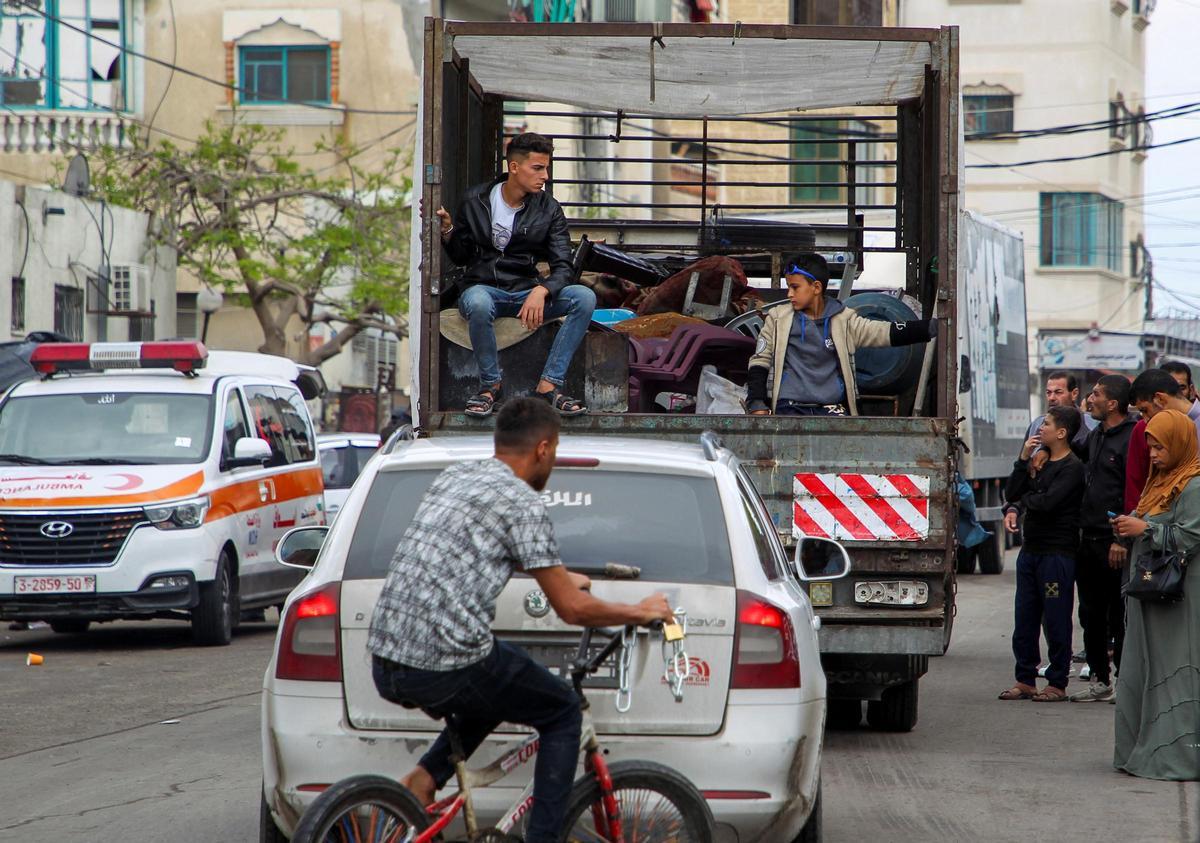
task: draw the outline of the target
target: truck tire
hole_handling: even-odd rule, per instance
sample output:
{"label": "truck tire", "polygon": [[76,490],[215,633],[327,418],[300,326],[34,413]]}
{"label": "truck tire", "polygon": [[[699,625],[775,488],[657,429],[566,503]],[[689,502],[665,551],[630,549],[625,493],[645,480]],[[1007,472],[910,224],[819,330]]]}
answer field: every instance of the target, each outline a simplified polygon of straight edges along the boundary
{"label": "truck tire", "polygon": [[818,779],[815,802],[809,817],[800,833],[792,843],[820,843],[823,838],[822,795],[822,782]]}
{"label": "truck tire", "polygon": [[960,575],[969,575],[975,573],[977,556],[977,549],[973,547],[969,548],[959,544],[956,549],[956,572]]}
{"label": "truck tire", "polygon": [[846,730],[858,727],[862,719],[862,700],[846,699],[827,699],[826,728],[837,730]]}
{"label": "truck tire", "polygon": [[77,635],[85,633],[90,628],[90,621],[85,619],[64,619],[50,622],[50,627],[54,633],[61,634]]}
{"label": "truck tire", "polygon": [[918,679],[915,678],[904,683],[885,689],[879,701],[869,701],[867,707],[867,720],[871,727],[879,731],[900,732],[910,732],[918,721]]}
{"label": "truck tire", "polygon": [[238,615],[230,561],[226,552],[222,551],[218,561],[216,575],[213,581],[199,584],[199,603],[191,612],[192,635],[194,643],[203,646],[225,646],[231,642],[235,619]]}
{"label": "truck tire", "polygon": [[264,796],[260,787],[260,816],[259,843],[288,843],[288,839],[277,826],[271,814]]}
{"label": "truck tire", "polygon": [[993,530],[994,535],[987,540],[976,549],[980,572],[986,575],[997,575],[1004,572],[1004,544],[1003,527],[999,524],[992,524],[988,527]]}

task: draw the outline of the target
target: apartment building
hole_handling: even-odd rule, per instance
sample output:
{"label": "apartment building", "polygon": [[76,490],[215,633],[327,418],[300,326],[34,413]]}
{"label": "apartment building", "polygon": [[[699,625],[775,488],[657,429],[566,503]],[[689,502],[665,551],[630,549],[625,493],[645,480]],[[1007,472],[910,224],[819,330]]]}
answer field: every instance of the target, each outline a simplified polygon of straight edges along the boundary
{"label": "apartment building", "polygon": [[[338,166],[335,157],[318,149],[321,142],[337,136],[364,150],[355,163],[370,168],[391,150],[411,145],[418,92],[421,4],[406,18],[403,5],[393,0],[365,0],[353,4],[299,0],[207,0],[203,3],[174,0],[38,0],[0,4],[0,170],[21,181],[56,183],[67,146],[130,145],[136,133],[186,146],[204,132],[206,124],[240,120],[279,128],[298,161],[317,170]],[[328,382],[374,386],[380,361],[397,363],[396,383],[407,384],[407,355],[396,348],[395,336],[371,331],[325,367]],[[211,318],[206,340],[214,347],[253,350],[262,343],[262,331],[249,310],[229,304]],[[174,333],[197,336],[203,323],[197,307],[198,281],[181,271],[176,301],[155,303],[179,317]],[[291,348],[322,343],[333,329],[319,325],[310,336],[297,321],[288,331]]]}
{"label": "apartment building", "polygon": [[[900,24],[912,26],[955,25],[960,26],[960,69],[965,133],[966,205],[1023,232],[1026,246],[1026,289],[1032,359],[1040,369],[1053,369],[1058,354],[1038,360],[1039,350],[1069,346],[1105,334],[1141,334],[1150,299],[1141,204],[1149,129],[1138,117],[1145,113],[1145,31],[1151,23],[1153,0],[924,0],[900,3]],[[1027,136],[996,134],[1112,120],[1099,131]],[[1021,163],[1045,159],[1070,159],[1030,165]]]}

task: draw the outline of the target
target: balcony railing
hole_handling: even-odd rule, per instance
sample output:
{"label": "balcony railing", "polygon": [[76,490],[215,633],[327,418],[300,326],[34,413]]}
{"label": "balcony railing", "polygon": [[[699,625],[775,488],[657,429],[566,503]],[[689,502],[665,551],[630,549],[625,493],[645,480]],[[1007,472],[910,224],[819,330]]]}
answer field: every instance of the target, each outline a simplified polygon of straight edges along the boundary
{"label": "balcony railing", "polygon": [[0,113],[0,153],[46,153],[72,149],[87,150],[105,146],[131,147],[131,122],[114,113],[93,113],[73,111],[34,110],[23,112],[9,110]]}

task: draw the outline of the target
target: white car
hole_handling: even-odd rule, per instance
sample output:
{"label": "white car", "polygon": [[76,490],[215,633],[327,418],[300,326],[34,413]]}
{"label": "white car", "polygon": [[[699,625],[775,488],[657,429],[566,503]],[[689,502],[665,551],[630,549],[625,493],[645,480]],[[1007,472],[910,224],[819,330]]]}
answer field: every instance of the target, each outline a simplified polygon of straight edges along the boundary
{"label": "white car", "polygon": [[331,522],[349,495],[350,490],[370,458],[377,453],[380,443],[379,434],[338,432],[318,434],[317,443],[324,480],[324,503],[327,519]]}
{"label": "white car", "polygon": [[[756,492],[734,455],[707,433],[703,444],[691,445],[612,437],[562,437],[555,471],[544,494],[567,567],[593,575],[593,592],[602,598],[632,603],[657,589],[687,612],[687,647],[692,667],[680,705],[669,694],[659,640],[639,633],[632,664],[632,707],[624,715],[616,710],[616,670],[591,677],[586,684],[599,737],[611,759],[644,759],[668,765],[692,780],[710,801],[722,842],[820,840],[820,766],[827,687],[819,657],[815,620],[801,575],[787,556]],[[287,839],[305,808],[328,785],[353,774],[401,775],[411,768],[441,728],[421,713],[386,702],[375,691],[366,643],[371,615],[395,548],[431,480],[450,463],[492,456],[491,437],[468,436],[398,442],[367,466],[327,535],[320,528],[291,531],[279,548],[280,561],[316,564],[288,601],[264,682],[262,726],[263,769],[262,842]],[[551,669],[562,669],[574,654],[581,633],[549,612],[533,578],[518,573],[499,597],[494,628],[501,637],[519,643]],[[511,804],[527,780],[517,775],[473,794],[477,811],[490,822]],[[805,540],[801,547],[807,565],[813,556],[825,579],[845,575],[850,563],[837,543]],[[472,757],[472,766],[492,762],[519,730],[506,724]],[[595,573],[611,562],[637,565],[643,573],[637,581],[608,580]]]}

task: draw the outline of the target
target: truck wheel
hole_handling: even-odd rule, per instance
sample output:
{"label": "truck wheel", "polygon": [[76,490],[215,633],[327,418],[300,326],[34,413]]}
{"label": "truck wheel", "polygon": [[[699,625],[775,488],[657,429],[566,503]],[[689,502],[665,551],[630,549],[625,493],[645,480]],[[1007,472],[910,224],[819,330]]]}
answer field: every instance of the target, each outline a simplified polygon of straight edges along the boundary
{"label": "truck wheel", "polygon": [[993,529],[994,535],[977,548],[977,556],[981,573],[987,575],[997,575],[1004,572],[1004,537],[1002,531],[1002,525],[993,524],[988,526]]}
{"label": "truck wheel", "polygon": [[192,635],[194,643],[204,646],[223,646],[231,643],[235,617],[237,613],[230,562],[226,553],[222,552],[218,562],[215,580],[199,584],[199,603],[191,612]]}
{"label": "truck wheel", "polygon": [[975,574],[977,555],[977,548],[970,548],[960,545],[956,549],[956,572],[960,575]]}
{"label": "truck wheel", "polygon": [[818,780],[814,804],[807,821],[799,834],[792,843],[819,843],[823,838],[822,797],[822,788],[820,780]]}
{"label": "truck wheel", "polygon": [[89,629],[90,621],[78,619],[65,619],[65,620],[50,621],[50,627],[52,631],[58,634],[65,634],[76,635],[85,633]]}
{"label": "truck wheel", "polygon": [[885,689],[882,693],[881,699],[877,701],[869,701],[867,707],[867,720],[871,727],[879,731],[902,732],[911,731],[917,723],[918,715],[918,679],[913,679],[902,684]]}
{"label": "truck wheel", "polygon": [[862,718],[862,701],[852,699],[828,699],[827,704],[826,723],[828,728],[839,730],[855,729],[860,723]]}

